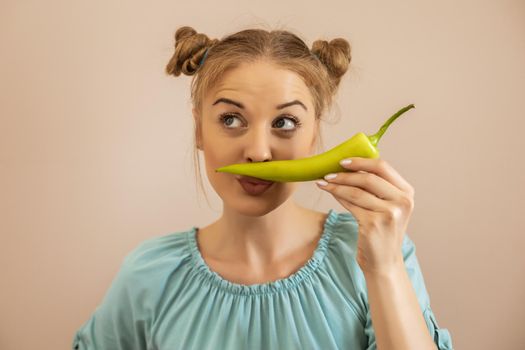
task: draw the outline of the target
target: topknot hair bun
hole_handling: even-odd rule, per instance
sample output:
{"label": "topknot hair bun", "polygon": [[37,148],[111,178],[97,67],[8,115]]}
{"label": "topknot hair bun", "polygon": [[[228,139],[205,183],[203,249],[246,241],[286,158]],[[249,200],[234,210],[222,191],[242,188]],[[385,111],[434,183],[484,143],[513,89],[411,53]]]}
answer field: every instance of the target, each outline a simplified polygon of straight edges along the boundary
{"label": "topknot hair bun", "polygon": [[337,85],[341,77],[345,74],[349,67],[351,60],[351,47],[347,40],[340,38],[335,38],[329,42],[325,40],[316,40],[313,44],[311,50],[327,68],[330,75],[336,82]]}
{"label": "topknot hair bun", "polygon": [[217,43],[218,39],[211,39],[206,35],[198,32],[190,26],[184,26],[177,29],[175,36],[175,51],[165,69],[166,73],[171,75],[178,76],[182,73],[189,76],[194,75],[200,66],[200,63],[207,49]]}

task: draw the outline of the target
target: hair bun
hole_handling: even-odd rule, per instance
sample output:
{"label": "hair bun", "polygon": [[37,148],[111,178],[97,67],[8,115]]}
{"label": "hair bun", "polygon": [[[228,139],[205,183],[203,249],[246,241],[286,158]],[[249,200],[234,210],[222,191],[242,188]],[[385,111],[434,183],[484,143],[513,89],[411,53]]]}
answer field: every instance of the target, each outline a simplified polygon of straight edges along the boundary
{"label": "hair bun", "polygon": [[175,34],[175,45],[185,39],[189,38],[198,34],[196,30],[191,27],[187,26],[183,26],[178,29],[177,30]]}
{"label": "hair bun", "polygon": [[215,39],[211,39],[206,35],[198,32],[191,27],[187,26],[179,27],[175,34],[175,51],[165,69],[166,73],[171,75],[178,76],[182,73],[190,76],[195,74],[199,67],[201,60],[205,53],[207,48],[215,44],[219,40]]}
{"label": "hair bun", "polygon": [[338,85],[340,79],[347,72],[351,59],[351,47],[347,40],[340,38],[335,38],[329,42],[325,40],[316,40],[313,44],[311,50],[327,68],[330,75]]}

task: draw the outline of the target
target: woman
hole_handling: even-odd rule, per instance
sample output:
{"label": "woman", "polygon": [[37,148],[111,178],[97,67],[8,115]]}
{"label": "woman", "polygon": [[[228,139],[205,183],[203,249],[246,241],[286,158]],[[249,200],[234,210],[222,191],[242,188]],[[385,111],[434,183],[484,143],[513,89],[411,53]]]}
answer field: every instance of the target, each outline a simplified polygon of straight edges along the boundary
{"label": "woman", "polygon": [[331,104],[339,83],[351,60],[350,47],[347,40],[315,41],[311,51],[299,37],[286,31],[245,30],[218,40],[213,40],[189,27],[181,27],[175,33],[175,52],[166,68],[167,73],[193,75],[192,95],[196,148],[204,153],[208,179],[224,203],[222,216],[211,224],[146,240],[128,255],[100,306],[76,334],[73,349],[376,349],[452,349],[449,332],[437,326],[415,253],[415,246],[405,233],[414,204],[414,189],[383,159],[354,158],[343,166],[350,171],[326,176],[316,187],[331,194],[348,211],[323,213],[305,208],[291,199],[298,183],[274,183],[214,171],[227,164],[301,158],[313,155],[319,138],[321,117]]}

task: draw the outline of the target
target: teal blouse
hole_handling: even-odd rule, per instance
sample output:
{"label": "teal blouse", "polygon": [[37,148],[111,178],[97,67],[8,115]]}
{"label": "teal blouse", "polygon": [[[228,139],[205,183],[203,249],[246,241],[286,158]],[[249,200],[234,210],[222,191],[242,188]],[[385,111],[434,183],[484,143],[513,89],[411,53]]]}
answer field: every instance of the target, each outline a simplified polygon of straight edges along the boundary
{"label": "teal blouse", "polygon": [[[103,299],[91,316],[75,333],[72,349],[101,349],[116,350],[153,349],[157,350],[256,349],[377,349],[367,297],[366,280],[355,258],[358,233],[358,224],[350,212],[338,213],[331,208],[326,219],[322,235],[310,260],[297,271],[286,278],[262,284],[247,285],[237,284],[224,279],[208,267],[199,251],[196,240],[197,227],[148,239],[142,242],[125,257],[119,271]],[[440,350],[452,349],[451,337],[447,329],[439,328],[432,310],[416,255],[414,242],[405,234],[402,249],[406,268],[416,293],[428,330]]]}

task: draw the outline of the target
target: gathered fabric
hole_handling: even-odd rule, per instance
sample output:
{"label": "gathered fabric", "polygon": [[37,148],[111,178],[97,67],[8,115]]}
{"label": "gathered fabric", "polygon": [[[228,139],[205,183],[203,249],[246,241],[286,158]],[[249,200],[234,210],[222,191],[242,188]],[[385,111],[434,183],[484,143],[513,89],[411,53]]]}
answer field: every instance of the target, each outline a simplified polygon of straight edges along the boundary
{"label": "gathered fabric", "polygon": [[[120,269],[99,306],[74,335],[72,349],[110,349],[114,350],[153,349],[164,350],[185,349],[287,349],[377,349],[368,303],[365,278],[355,258],[357,253],[358,223],[350,212],[339,213],[331,208],[326,218],[321,236],[311,258],[298,270],[288,277],[267,283],[250,285],[237,284],[223,278],[208,266],[200,253],[196,238],[198,227],[144,240],[125,257]],[[406,269],[414,288],[429,331],[440,350],[452,350],[451,336],[447,329],[440,328],[432,310],[412,240],[405,234],[402,249]]]}

